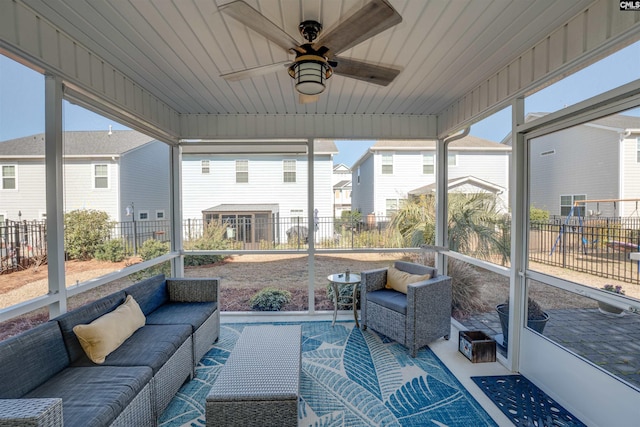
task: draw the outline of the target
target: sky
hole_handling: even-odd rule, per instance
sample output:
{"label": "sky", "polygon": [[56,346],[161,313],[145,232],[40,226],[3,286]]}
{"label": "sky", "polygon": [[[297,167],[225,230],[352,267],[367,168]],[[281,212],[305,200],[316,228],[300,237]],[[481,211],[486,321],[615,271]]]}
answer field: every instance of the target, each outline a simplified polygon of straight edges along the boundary
{"label": "sky", "polygon": [[[640,78],[640,41],[633,44],[574,74],[549,86],[525,99],[525,113],[534,112],[551,112],[556,111]],[[0,141],[44,132],[44,78],[38,73],[29,69],[18,63],[0,55]],[[63,119],[65,130],[108,130],[110,124],[115,130],[128,129],[114,121],[69,103],[65,102]],[[511,130],[511,109],[507,108],[471,126],[470,134],[499,143]],[[349,168],[358,160],[375,141],[340,141],[336,141],[339,152],[334,158],[334,164],[345,163]],[[640,108],[625,114],[640,116]]]}

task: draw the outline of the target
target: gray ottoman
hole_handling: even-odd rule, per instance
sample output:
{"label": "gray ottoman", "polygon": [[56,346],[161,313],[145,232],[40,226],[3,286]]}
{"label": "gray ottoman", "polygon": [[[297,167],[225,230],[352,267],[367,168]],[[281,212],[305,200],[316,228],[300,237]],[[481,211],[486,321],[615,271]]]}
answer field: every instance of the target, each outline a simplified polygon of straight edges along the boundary
{"label": "gray ottoman", "polygon": [[220,426],[298,426],[298,403],[301,354],[301,325],[284,325],[278,326],[266,325],[245,327],[232,352],[215,381],[206,399],[206,423],[207,427]]}

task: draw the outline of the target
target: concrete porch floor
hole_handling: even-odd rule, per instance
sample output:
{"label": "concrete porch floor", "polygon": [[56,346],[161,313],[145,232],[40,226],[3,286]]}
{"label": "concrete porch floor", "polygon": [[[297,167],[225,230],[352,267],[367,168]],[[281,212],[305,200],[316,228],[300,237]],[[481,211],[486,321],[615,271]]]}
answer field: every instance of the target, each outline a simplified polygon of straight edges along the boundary
{"label": "concrete porch floor", "polygon": [[[557,309],[547,311],[550,318],[545,327],[543,335],[596,365],[627,382],[640,390],[640,315],[628,312],[620,317],[604,314],[597,309]],[[502,332],[497,312],[489,312],[471,317],[460,322],[463,327],[469,330],[480,330],[493,337]],[[498,349],[506,358],[506,350],[498,345]]]}

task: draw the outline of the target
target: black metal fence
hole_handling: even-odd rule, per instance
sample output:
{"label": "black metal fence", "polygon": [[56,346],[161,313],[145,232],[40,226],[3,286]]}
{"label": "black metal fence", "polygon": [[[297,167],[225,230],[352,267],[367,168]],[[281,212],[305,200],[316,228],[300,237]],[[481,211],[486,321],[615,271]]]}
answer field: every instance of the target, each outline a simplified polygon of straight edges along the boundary
{"label": "black metal fence", "polygon": [[[529,259],[533,262],[549,265],[632,283],[640,283],[640,262],[631,260],[628,253],[640,251],[640,218],[611,218],[585,219],[553,217],[549,222],[531,224],[529,243]],[[309,222],[307,218],[299,217],[286,218],[274,216],[270,218],[240,217],[216,223],[206,223],[201,219],[186,219],[183,223],[183,237],[186,247],[205,236],[208,227],[217,227],[217,238],[224,240],[230,248],[250,250],[306,250],[309,245]],[[315,218],[311,225],[315,230],[315,247],[319,249],[347,249],[401,248],[402,244],[388,228],[389,218],[369,215],[364,220],[354,219],[338,219],[329,217]],[[0,274],[46,263],[46,225],[44,221],[6,221],[0,224]],[[170,241],[170,222],[166,220],[153,221],[128,221],[114,224],[111,239],[121,239],[128,254],[136,254],[139,248],[149,239]],[[508,241],[510,228],[506,222],[505,226],[497,227]]]}
{"label": "black metal fence", "polygon": [[4,223],[0,223],[0,274],[3,273],[25,268],[32,265],[38,265],[46,263],[47,252],[46,247],[46,227],[44,221],[17,221],[5,220]]}
{"label": "black metal fence", "polygon": [[529,259],[542,264],[561,267],[598,276],[605,277],[631,283],[640,283],[640,262],[630,259],[629,253],[640,251],[640,222],[635,218],[606,218],[602,219],[572,222],[544,223],[532,224],[530,232]]}

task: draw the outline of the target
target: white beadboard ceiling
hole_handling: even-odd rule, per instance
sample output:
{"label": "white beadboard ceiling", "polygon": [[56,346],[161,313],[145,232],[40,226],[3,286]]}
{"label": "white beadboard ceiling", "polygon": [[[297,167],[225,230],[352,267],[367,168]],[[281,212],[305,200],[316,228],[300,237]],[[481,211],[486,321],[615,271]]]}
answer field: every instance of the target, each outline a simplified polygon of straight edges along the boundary
{"label": "white beadboard ceiling", "polygon": [[[403,18],[401,23],[343,52],[339,56],[400,68],[403,72],[389,85],[384,87],[335,75],[328,82],[327,89],[316,103],[300,105],[291,79],[282,65],[265,75],[235,82],[226,81],[219,75],[252,67],[290,61],[294,56],[218,10],[227,0],[23,0],[35,11],[117,68],[134,81],[181,114],[391,114],[414,115],[438,114],[451,103],[480,84],[588,6],[592,0],[388,0]],[[320,21],[326,29],[336,25],[348,12],[365,4],[365,0],[247,0],[247,2],[296,39],[301,39],[297,28],[301,21],[311,19]]]}

